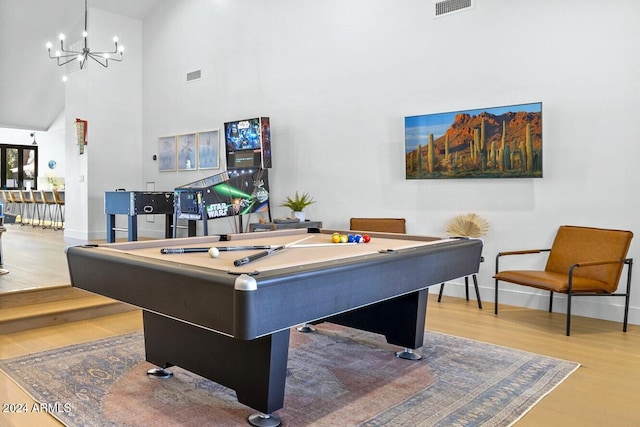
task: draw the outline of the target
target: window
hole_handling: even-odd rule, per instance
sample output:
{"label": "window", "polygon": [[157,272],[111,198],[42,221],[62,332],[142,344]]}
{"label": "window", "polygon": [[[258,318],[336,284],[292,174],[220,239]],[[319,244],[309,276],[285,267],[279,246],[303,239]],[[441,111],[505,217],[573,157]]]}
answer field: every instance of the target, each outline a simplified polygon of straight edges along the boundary
{"label": "window", "polygon": [[0,144],[0,186],[4,189],[23,189],[30,188],[37,189],[38,163],[38,146],[33,146]]}

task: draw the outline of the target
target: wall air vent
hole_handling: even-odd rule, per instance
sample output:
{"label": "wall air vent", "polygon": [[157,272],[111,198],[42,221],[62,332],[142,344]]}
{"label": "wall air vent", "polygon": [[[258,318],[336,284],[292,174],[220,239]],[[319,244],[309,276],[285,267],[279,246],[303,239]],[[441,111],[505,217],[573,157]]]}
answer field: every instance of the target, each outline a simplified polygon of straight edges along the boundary
{"label": "wall air vent", "polygon": [[435,13],[434,17],[437,18],[449,15],[455,13],[473,8],[475,0],[447,0],[441,1],[435,0],[434,3],[435,9]]}
{"label": "wall air vent", "polygon": [[195,70],[197,71],[188,72],[186,76],[186,82],[190,82],[201,79],[201,70]]}

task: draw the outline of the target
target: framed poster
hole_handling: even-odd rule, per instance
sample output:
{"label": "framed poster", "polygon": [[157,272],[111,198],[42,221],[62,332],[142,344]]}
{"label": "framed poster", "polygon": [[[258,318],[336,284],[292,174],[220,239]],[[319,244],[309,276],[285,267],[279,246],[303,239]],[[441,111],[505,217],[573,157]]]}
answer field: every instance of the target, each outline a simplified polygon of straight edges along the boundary
{"label": "framed poster", "polygon": [[196,156],[197,154],[196,137],[196,133],[189,133],[191,134],[177,135],[177,147],[178,171],[197,170]]}
{"label": "framed poster", "polygon": [[170,171],[176,171],[176,139],[175,135],[170,137],[160,137],[159,140],[158,153],[159,151],[159,172]]}
{"label": "framed poster", "polygon": [[198,133],[198,169],[217,169],[220,167],[219,162],[219,129],[208,131]]}
{"label": "framed poster", "polygon": [[542,154],[542,102],[533,103],[405,117],[405,153],[406,179],[488,178],[542,178],[543,159]]}

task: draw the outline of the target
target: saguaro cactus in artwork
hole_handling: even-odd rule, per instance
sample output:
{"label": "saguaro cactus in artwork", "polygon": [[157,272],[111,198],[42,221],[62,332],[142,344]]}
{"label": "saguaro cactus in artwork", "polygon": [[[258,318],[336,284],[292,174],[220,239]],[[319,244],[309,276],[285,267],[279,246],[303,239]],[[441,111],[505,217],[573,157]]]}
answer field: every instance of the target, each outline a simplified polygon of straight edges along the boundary
{"label": "saguaro cactus in artwork", "polygon": [[496,142],[492,141],[489,155],[489,159],[490,167],[491,167],[495,168],[497,164],[497,157]]}
{"label": "saguaro cactus in artwork", "polygon": [[481,165],[482,171],[487,170],[487,146],[486,141],[485,122],[484,118],[482,118],[480,130],[480,151]]}
{"label": "saguaro cactus in artwork", "polygon": [[502,155],[503,157],[504,166],[504,170],[510,170],[511,168],[511,151],[510,146],[509,144],[505,144],[504,151]]}
{"label": "saguaro cactus in artwork", "polygon": [[434,139],[432,133],[429,134],[428,153],[427,159],[428,163],[428,167],[429,173],[434,173],[435,157]]}
{"label": "saguaro cactus in artwork", "polygon": [[445,136],[445,158],[449,159],[449,136],[447,133]]}
{"label": "saguaro cactus in artwork", "polygon": [[502,129],[501,144],[498,150],[498,154],[497,165],[499,170],[502,171],[505,169],[504,153],[506,144],[506,123],[504,120],[502,124]]}
{"label": "saguaro cactus in artwork", "polygon": [[526,172],[533,172],[534,162],[533,144],[531,136],[531,124],[527,122],[525,133],[525,145],[524,149],[526,158]]}
{"label": "saguaro cactus in artwork", "polygon": [[479,151],[480,153],[480,133],[479,129],[475,128],[474,127],[473,133],[474,139],[473,143],[474,147],[473,154],[473,160],[477,162]]}

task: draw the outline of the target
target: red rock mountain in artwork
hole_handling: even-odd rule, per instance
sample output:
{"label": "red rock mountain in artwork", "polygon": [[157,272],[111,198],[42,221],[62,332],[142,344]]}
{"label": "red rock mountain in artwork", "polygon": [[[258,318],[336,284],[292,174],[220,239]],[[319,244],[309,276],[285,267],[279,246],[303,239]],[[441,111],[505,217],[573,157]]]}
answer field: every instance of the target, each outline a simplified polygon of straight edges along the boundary
{"label": "red rock mountain in artwork", "polygon": [[445,134],[435,140],[435,147],[437,152],[444,152],[445,137],[449,136],[449,152],[453,153],[468,150],[469,144],[474,139],[474,129],[479,129],[484,118],[486,142],[489,147],[492,142],[501,142],[503,130],[503,123],[505,123],[506,136],[504,141],[515,146],[525,139],[526,124],[531,123],[531,136],[534,149],[540,149],[542,144],[541,112],[509,112],[498,116],[484,112],[476,116],[461,113],[456,116],[454,121]]}

